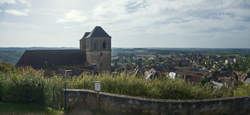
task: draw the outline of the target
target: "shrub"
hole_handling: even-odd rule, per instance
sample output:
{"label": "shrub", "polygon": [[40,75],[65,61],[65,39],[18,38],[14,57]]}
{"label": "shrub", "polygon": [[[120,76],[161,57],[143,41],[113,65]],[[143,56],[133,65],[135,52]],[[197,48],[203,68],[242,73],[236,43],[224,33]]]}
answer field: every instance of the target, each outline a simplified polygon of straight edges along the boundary
{"label": "shrub", "polygon": [[186,81],[182,79],[178,79],[174,80],[165,78],[166,79],[155,79],[150,81],[146,80],[142,77],[137,77],[133,74],[131,75],[127,75],[123,73],[116,75],[111,75],[106,73],[102,74],[96,75],[83,74],[79,76],[74,76],[71,78],[64,78],[61,76],[56,76],[48,78],[44,77],[43,71],[41,70],[37,71],[31,68],[18,68],[14,71],[10,72],[0,72],[0,97],[1,101],[7,102],[24,103],[29,103],[40,104],[60,109],[63,107],[63,101],[64,97],[63,94],[64,84],[67,84],[67,88],[84,89],[89,89],[93,90],[95,81],[101,81],[101,91],[106,92],[127,95],[133,96],[137,96],[150,98],[171,99],[197,99],[216,98],[234,96],[250,96],[250,89],[249,85],[243,85],[235,90],[224,87],[220,89],[214,89],[211,85],[206,83],[202,85],[193,85]]}
{"label": "shrub", "polygon": [[0,72],[5,72],[3,73],[10,72],[11,72],[15,70],[15,67],[12,65],[4,62],[0,62]]}
{"label": "shrub", "polygon": [[23,103],[27,104],[29,103],[44,104],[44,99],[45,101],[44,94],[44,87],[45,85],[42,79],[44,78],[38,74],[34,73],[31,72],[33,71],[26,71],[26,72],[21,74],[19,73],[14,72],[6,74],[2,74],[0,84],[2,85],[1,96],[2,101],[9,102],[19,103]]}
{"label": "shrub", "polygon": [[235,90],[234,91],[234,96],[250,96],[250,84],[245,84]]}

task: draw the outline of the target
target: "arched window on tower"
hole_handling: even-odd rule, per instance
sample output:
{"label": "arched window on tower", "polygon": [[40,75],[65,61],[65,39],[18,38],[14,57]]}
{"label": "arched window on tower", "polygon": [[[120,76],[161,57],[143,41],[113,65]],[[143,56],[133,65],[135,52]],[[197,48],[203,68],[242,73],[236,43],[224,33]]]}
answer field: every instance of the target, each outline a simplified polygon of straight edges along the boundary
{"label": "arched window on tower", "polygon": [[106,49],[106,42],[103,42],[103,49]]}

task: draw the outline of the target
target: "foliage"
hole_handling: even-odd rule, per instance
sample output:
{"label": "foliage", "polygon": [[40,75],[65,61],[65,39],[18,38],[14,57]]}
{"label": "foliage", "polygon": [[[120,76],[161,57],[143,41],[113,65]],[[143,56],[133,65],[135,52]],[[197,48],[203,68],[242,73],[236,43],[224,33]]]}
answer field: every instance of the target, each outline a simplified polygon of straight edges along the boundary
{"label": "foliage", "polygon": [[49,107],[45,107],[40,105],[32,104],[22,104],[6,103],[1,103],[0,101],[0,113],[4,113],[8,114],[8,112],[11,112],[11,114],[23,112],[22,113],[32,114],[31,113],[37,114],[54,115],[62,115],[63,113],[63,111],[55,110]]}
{"label": "foliage", "polygon": [[0,72],[0,101],[8,103],[10,102],[17,103],[34,104],[38,104],[42,105],[46,107],[48,106],[59,109],[62,109],[63,105],[63,93],[64,85],[67,84],[67,88],[84,89],[92,89],[92,91],[94,87],[93,85],[95,81],[101,81],[101,91],[106,92],[127,95],[133,96],[137,96],[149,98],[172,99],[198,99],[217,98],[235,96],[250,96],[250,89],[249,85],[243,85],[235,90],[228,88],[223,87],[220,89],[213,88],[210,84],[206,83],[198,85],[194,85],[182,79],[175,79],[175,80],[164,77],[156,79],[150,81],[146,80],[142,77],[137,77],[133,74],[130,75],[123,73],[115,75],[111,75],[107,73],[96,75],[82,74],[79,76],[74,76],[71,78],[65,78],[61,76],[56,76],[48,78],[44,76],[42,69],[38,71],[28,67],[29,68],[19,68],[5,72]]}
{"label": "foliage", "polygon": [[241,87],[237,88],[238,89],[234,91],[234,96],[250,96],[250,84],[243,84]]}
{"label": "foliage", "polygon": [[1,99],[7,102],[22,103],[28,104],[29,103],[44,104],[44,99],[45,101],[44,94],[44,90],[45,84],[43,80],[43,76],[42,76],[41,72],[31,69],[27,68],[27,69],[22,70],[19,72],[11,72],[3,74],[1,74],[1,79],[0,83],[2,88],[1,89]]}
{"label": "foliage", "polygon": [[4,62],[0,62],[0,72],[11,72],[15,70],[15,67],[12,65]]}

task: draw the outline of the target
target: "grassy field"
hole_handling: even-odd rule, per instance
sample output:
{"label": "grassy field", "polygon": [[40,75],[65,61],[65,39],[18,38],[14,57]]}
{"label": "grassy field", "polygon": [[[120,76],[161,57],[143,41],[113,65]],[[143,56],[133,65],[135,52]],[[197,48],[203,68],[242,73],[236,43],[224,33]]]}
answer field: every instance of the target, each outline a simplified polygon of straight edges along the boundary
{"label": "grassy field", "polygon": [[63,115],[63,111],[55,110],[49,107],[46,107],[34,104],[20,104],[4,103],[0,102],[0,114],[3,113],[31,113],[35,114],[52,115]]}

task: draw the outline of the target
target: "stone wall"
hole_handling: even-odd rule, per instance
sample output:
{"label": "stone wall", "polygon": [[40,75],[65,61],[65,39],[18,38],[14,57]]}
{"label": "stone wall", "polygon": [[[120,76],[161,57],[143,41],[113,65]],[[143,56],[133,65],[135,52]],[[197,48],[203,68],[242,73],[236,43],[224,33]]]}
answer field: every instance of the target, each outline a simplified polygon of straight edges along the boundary
{"label": "stone wall", "polygon": [[128,96],[99,92],[100,93],[90,90],[68,89],[65,90],[66,98],[67,114],[71,114],[78,115],[76,114],[97,115],[155,115],[250,115],[250,97],[235,97],[214,99],[194,100],[179,100],[157,99],[152,99],[137,97]]}
{"label": "stone wall", "polygon": [[87,62],[91,65],[96,65],[97,71],[99,72],[106,71],[110,71],[111,69],[111,51],[107,51],[103,50],[105,51],[87,51],[86,54],[86,58]]}
{"label": "stone wall", "polygon": [[85,39],[86,49],[86,60],[89,65],[95,65],[98,72],[103,72],[108,71],[108,73],[111,69],[111,38],[107,37],[95,37],[91,38],[87,38]]}

